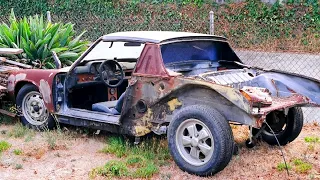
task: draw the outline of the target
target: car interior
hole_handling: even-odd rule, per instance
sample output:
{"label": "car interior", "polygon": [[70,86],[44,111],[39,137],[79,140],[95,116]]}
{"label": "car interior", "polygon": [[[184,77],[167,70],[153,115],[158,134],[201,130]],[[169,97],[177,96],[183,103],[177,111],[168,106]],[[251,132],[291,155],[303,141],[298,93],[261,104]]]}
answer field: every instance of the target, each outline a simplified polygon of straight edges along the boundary
{"label": "car interior", "polygon": [[[68,108],[73,108],[106,113],[116,115],[121,114],[122,105],[129,79],[144,45],[137,43],[132,44],[120,43],[101,42],[94,48],[89,53],[73,70],[73,76],[68,80],[67,95]],[[186,76],[190,76],[209,71],[223,69],[240,68],[234,64],[227,62],[237,61],[241,62],[231,49],[227,43],[212,41],[186,41],[168,44],[161,45],[162,56],[167,70],[180,73]],[[123,73],[121,78],[110,78],[108,73],[121,75],[121,70]],[[114,47],[118,50],[113,50]],[[218,60],[224,60],[223,62]]]}
{"label": "car interior", "polygon": [[[125,42],[117,42],[113,43],[101,41],[93,48],[73,70],[71,76],[67,79],[66,88],[66,100],[68,108],[93,111],[117,115],[121,114],[121,109],[126,89],[133,70],[144,45],[140,44],[129,44]],[[129,52],[124,54],[123,51]]]}

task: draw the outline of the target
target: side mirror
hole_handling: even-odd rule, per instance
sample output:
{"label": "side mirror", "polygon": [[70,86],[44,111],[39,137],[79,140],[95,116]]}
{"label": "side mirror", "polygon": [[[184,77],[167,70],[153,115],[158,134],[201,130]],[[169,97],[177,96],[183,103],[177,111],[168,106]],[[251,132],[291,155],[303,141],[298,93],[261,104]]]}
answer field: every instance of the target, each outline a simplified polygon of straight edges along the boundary
{"label": "side mirror", "polygon": [[62,65],[61,66],[61,62],[57,55],[55,51],[52,51],[53,58],[55,63],[56,69],[60,69]]}

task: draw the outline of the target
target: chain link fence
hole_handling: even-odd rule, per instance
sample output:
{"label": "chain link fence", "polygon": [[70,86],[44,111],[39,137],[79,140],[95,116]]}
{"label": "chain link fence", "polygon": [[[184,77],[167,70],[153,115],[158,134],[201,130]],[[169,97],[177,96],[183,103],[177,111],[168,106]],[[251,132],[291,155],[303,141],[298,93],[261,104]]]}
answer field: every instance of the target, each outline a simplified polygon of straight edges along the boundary
{"label": "chain link fence", "polygon": [[[257,51],[237,50],[236,52],[242,61],[246,64],[254,66],[262,67],[268,69],[276,69],[285,71],[304,75],[310,77],[315,78],[320,80],[320,54],[299,53],[285,52],[261,52]],[[316,107],[304,107],[303,110],[305,122],[320,122],[320,109]]]}
{"label": "chain link fence", "polygon": [[[218,19],[222,16],[218,14],[215,18],[210,20],[209,12],[202,14],[192,14],[192,12],[199,12],[197,11],[188,11],[188,9],[178,12],[169,7],[165,7],[159,12],[145,11],[144,14],[135,13],[118,16],[113,16],[103,17],[97,16],[93,13],[85,14],[78,16],[74,16],[70,14],[58,15],[51,13],[52,22],[56,22],[60,21],[65,22],[76,22],[75,27],[79,32],[84,29],[87,29],[86,37],[92,41],[104,34],[122,31],[149,31],[153,30],[172,31],[188,31],[202,33],[211,34],[210,30],[214,30],[220,34],[217,35],[222,35],[223,30]],[[277,69],[304,75],[318,79],[320,79],[320,53],[310,53],[305,50],[302,50],[298,53],[290,52],[290,48],[286,48],[286,52],[280,52],[272,48],[272,51],[266,50],[268,45],[266,45],[263,51],[256,51],[248,50],[247,47],[243,47],[237,43],[239,37],[230,36],[232,37],[228,37],[231,44],[236,46],[236,52],[243,62],[250,65],[271,69]],[[304,116],[306,122],[320,122],[320,113],[319,108],[303,108]],[[8,22],[7,16],[0,16],[0,22]],[[297,45],[292,42],[292,46]],[[212,26],[212,22],[216,23]],[[169,9],[167,12],[165,8]],[[295,52],[297,49],[295,46]]]}

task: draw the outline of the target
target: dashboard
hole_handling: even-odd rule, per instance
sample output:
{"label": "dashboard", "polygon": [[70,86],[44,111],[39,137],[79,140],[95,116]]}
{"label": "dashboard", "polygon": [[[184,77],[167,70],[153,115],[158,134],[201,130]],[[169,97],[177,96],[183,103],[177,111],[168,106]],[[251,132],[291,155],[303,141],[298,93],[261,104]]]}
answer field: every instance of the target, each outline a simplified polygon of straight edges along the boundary
{"label": "dashboard", "polygon": [[[105,59],[101,60],[100,59],[98,60],[93,60],[86,63],[82,65],[75,67],[74,72],[76,74],[78,81],[77,79],[78,84],[82,84],[83,83],[97,81],[99,78],[99,68],[102,62],[106,61]],[[131,74],[135,66],[136,62],[119,62],[125,74],[125,78],[127,79]]]}

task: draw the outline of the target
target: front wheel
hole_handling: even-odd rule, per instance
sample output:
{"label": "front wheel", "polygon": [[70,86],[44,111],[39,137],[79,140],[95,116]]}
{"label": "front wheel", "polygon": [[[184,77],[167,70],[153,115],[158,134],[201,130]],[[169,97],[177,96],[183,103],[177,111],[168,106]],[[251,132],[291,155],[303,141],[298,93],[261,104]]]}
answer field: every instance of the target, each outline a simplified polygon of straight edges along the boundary
{"label": "front wheel", "polygon": [[231,129],[225,118],[216,110],[206,106],[197,105],[195,106],[189,106],[182,109],[174,116],[169,126],[167,137],[168,139],[169,150],[176,164],[184,171],[201,176],[206,176],[214,174],[224,169],[232,158],[234,141]]}
{"label": "front wheel", "polygon": [[55,125],[54,119],[53,118],[50,114],[46,107],[43,99],[36,86],[29,84],[25,84],[19,91],[16,98],[16,103],[20,112],[22,112],[22,116],[20,118],[22,124],[33,129],[43,130],[48,129],[52,129]]}
{"label": "front wheel", "polygon": [[[301,131],[303,126],[303,113],[301,107],[293,107],[291,108],[290,108],[287,115],[285,115],[283,111],[274,111],[268,114],[266,118],[266,120],[269,125],[274,132],[280,144],[281,145],[285,145],[290,142],[291,142],[297,138]],[[271,145],[277,145],[277,142],[272,132],[268,126],[267,125],[263,131],[262,129],[261,135],[262,139],[266,142]],[[258,129],[253,129],[253,135],[255,135],[258,131]]]}

